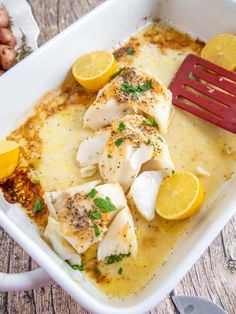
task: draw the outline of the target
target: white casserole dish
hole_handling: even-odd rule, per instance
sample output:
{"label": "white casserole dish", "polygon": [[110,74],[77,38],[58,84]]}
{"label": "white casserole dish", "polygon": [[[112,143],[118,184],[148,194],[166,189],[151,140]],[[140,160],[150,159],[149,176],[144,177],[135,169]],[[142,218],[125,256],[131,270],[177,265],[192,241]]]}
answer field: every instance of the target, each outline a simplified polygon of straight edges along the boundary
{"label": "white casserole dish", "polygon": [[[124,1],[114,0],[109,0],[53,39],[5,74],[0,80],[0,92],[1,96],[0,113],[0,137],[7,135],[18,124],[25,119],[33,105],[44,93],[60,84],[63,80],[68,70],[75,60],[83,53],[96,49],[112,49],[136,32],[142,26],[147,23],[147,19],[160,18],[164,21],[182,30],[206,40],[213,35],[224,32],[234,33],[236,28],[236,2],[232,0],[215,0],[210,7],[204,0],[185,1],[181,0],[128,0]],[[96,288],[82,273],[78,274],[78,284],[70,275],[70,269],[50,248],[39,236],[36,229],[18,206],[7,204],[1,195],[0,202],[0,224],[45,270],[40,270],[29,273],[13,275],[0,274],[0,290],[17,290],[37,287],[49,282],[51,277],[61,285],[73,298],[90,311],[103,314],[124,313],[144,313],[160,302],[173,288],[200,256],[217,234],[236,211],[236,199],[235,194],[236,176],[224,186],[217,197],[208,208],[204,208],[195,218],[195,222],[188,235],[176,249],[158,274],[139,294],[121,300],[109,298]]]}

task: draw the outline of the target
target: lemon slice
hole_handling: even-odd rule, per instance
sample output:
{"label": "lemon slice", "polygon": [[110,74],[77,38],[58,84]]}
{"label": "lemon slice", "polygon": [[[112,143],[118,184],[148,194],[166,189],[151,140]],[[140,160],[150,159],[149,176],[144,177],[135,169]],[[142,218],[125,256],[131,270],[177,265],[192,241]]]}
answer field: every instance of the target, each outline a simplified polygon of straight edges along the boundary
{"label": "lemon slice", "polygon": [[14,171],[17,165],[19,157],[19,146],[16,142],[12,141],[0,141],[0,180],[2,180],[11,175]]}
{"label": "lemon slice", "polygon": [[184,219],[193,215],[201,206],[203,202],[204,196],[204,191],[202,186],[198,178],[193,174],[189,172],[180,172],[174,174],[171,176],[164,179],[162,183],[157,197],[156,208],[157,213],[163,218],[170,220],[177,220]]}
{"label": "lemon slice", "polygon": [[236,68],[236,36],[235,36],[231,34],[224,33],[226,34],[221,34],[214,37],[210,39],[203,49],[201,53],[201,57],[210,61],[231,71],[234,71]]}
{"label": "lemon slice", "polygon": [[111,76],[118,68],[117,63],[112,53],[108,51],[95,51],[88,54],[84,55],[77,60],[73,66],[72,71],[73,75],[78,82],[84,87],[88,89],[96,91],[100,89],[110,80]]}

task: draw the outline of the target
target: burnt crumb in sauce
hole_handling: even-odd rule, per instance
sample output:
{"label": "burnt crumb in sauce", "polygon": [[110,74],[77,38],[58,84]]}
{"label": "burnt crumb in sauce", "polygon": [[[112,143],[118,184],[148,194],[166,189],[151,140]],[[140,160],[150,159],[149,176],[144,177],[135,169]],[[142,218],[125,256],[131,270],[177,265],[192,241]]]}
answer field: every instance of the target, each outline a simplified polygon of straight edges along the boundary
{"label": "burnt crumb in sauce", "polygon": [[[39,226],[45,228],[47,223],[48,215],[48,210],[46,205],[44,202],[43,196],[44,192],[40,184],[36,184],[32,182],[32,180],[30,176],[30,172],[28,168],[17,168],[13,175],[0,184],[0,186],[3,192],[4,197],[10,204],[18,203],[24,208],[28,216]],[[38,199],[42,207],[39,212],[34,212],[33,210],[35,203]]]}

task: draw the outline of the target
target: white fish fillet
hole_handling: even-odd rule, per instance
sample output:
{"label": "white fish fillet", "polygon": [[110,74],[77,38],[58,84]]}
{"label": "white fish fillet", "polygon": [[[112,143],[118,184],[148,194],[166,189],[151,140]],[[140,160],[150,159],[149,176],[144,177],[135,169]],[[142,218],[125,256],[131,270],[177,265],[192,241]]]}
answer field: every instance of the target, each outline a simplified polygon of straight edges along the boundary
{"label": "white fish fillet", "polygon": [[[114,184],[107,184],[96,186],[99,181],[93,181],[86,184],[63,191],[51,192],[45,193],[45,201],[48,207],[50,214],[50,218],[54,219],[58,224],[57,226],[58,234],[65,240],[80,254],[84,252],[94,243],[100,241],[107,230],[108,225],[118,211],[125,207],[127,203],[124,193],[121,187],[118,183]],[[108,212],[101,212],[101,218],[95,219],[91,217],[90,212],[100,212],[100,210],[94,202],[94,198],[100,198],[105,199],[108,197],[115,207],[115,210]],[[97,191],[97,195],[93,198],[86,195],[95,187]],[[99,234],[96,234],[96,228],[93,226],[96,225],[99,230]]]}
{"label": "white fish fillet", "polygon": [[107,257],[111,255],[127,254],[130,253],[134,257],[137,255],[138,244],[135,232],[133,218],[127,205],[125,208],[120,211],[114,219],[109,228],[103,239],[99,244],[97,253],[98,261],[104,260]]}
{"label": "white fish fillet", "polygon": [[88,166],[92,165],[97,164],[99,163],[99,159],[102,153],[103,153],[104,147],[108,138],[110,135],[110,129],[106,128],[107,129],[103,129],[96,132],[86,140],[82,141],[79,147],[77,154],[77,160],[80,164],[82,166]]}
{"label": "white fish fillet", "polygon": [[72,246],[61,236],[59,231],[60,229],[60,223],[53,219],[53,218],[49,217],[47,226],[44,232],[44,236],[51,244],[56,253],[65,261],[69,261],[71,265],[77,264],[81,264],[81,260],[80,256]]}
{"label": "white fish fillet", "polygon": [[[141,113],[153,118],[158,125],[161,133],[165,133],[167,130],[172,111],[172,93],[164,85],[150,74],[141,71],[134,68],[126,68],[115,78],[109,83],[105,85],[98,95],[94,103],[89,107],[84,116],[84,126],[97,130],[109,125],[115,120],[128,114]],[[151,88],[143,88],[143,91],[139,91],[135,93],[130,92],[124,85],[136,88],[146,86],[151,83]]]}
{"label": "white fish fillet", "polygon": [[156,171],[145,171],[140,174],[135,180],[132,185],[130,189],[129,196],[134,202],[136,207],[140,213],[146,220],[150,221],[154,219],[155,215],[155,208],[156,200],[161,183],[164,177],[162,172]]}

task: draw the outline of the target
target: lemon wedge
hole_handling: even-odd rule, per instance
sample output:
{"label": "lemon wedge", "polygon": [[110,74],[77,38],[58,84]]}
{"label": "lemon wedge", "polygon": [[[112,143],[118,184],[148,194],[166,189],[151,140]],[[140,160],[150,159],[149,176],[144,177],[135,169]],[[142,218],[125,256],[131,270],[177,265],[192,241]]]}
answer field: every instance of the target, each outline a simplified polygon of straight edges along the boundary
{"label": "lemon wedge", "polygon": [[216,36],[210,39],[202,50],[201,55],[201,57],[210,61],[231,71],[234,71],[236,68],[236,36],[235,36],[231,34],[224,33]]}
{"label": "lemon wedge", "polygon": [[75,63],[72,68],[72,72],[75,79],[84,87],[90,90],[98,91],[100,89],[109,81],[113,73],[115,73],[118,68],[117,63],[112,53],[108,51],[95,51],[82,56]]}
{"label": "lemon wedge", "polygon": [[204,191],[200,181],[195,175],[189,172],[178,172],[169,177],[165,178],[162,183],[160,187],[159,192],[157,197],[156,208],[157,213],[163,218],[170,220],[179,220],[187,218],[193,215],[201,206],[203,202],[204,196]]}
{"label": "lemon wedge", "polygon": [[19,146],[16,142],[12,141],[0,141],[0,180],[2,180],[11,175],[14,171],[17,165],[19,157]]}

